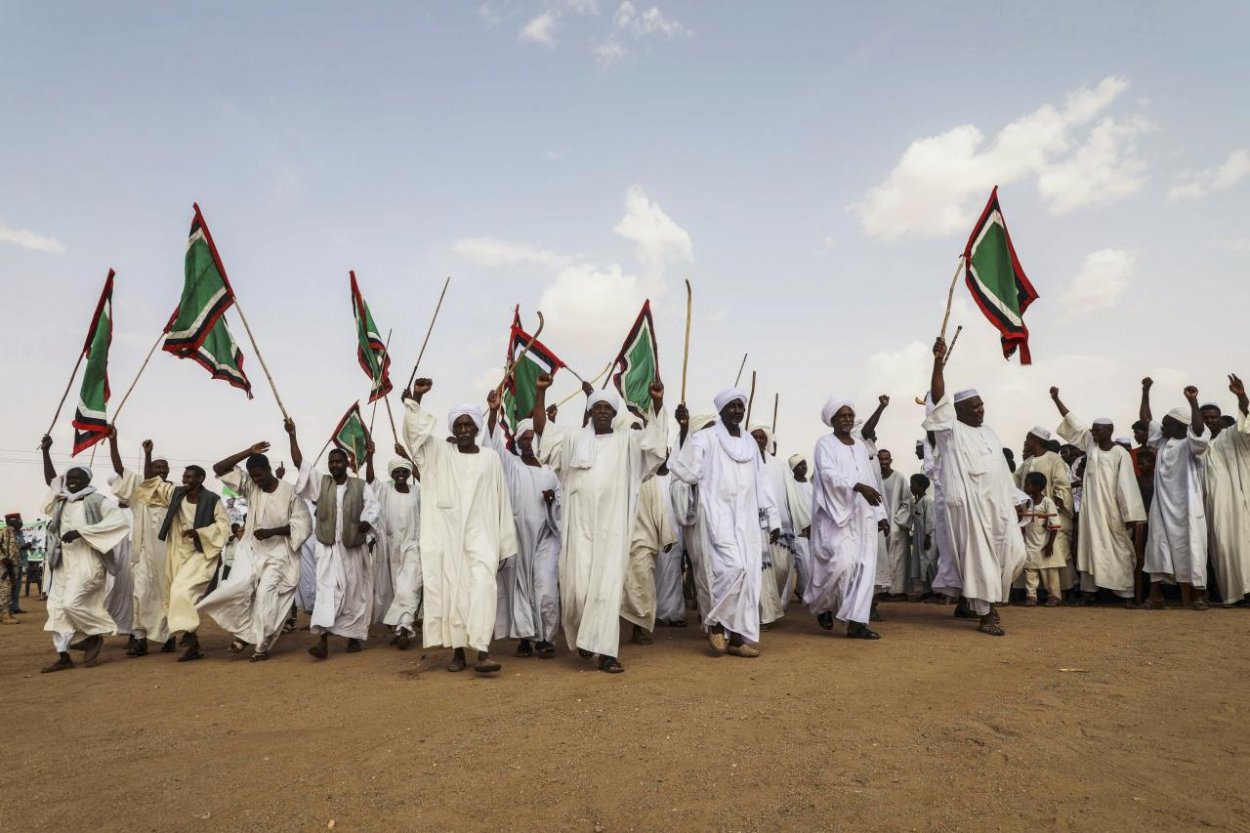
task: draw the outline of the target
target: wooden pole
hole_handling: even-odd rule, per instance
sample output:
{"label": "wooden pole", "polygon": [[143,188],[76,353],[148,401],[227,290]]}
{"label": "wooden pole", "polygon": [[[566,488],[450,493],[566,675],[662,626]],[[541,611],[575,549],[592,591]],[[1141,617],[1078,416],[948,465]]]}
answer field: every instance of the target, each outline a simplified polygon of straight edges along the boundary
{"label": "wooden pole", "polygon": [[538,327],[528,340],[520,354],[507,366],[503,378],[497,387],[495,392],[497,398],[502,396],[503,389],[508,379],[512,374],[517,366],[525,357],[541,332],[545,324],[542,312],[537,311]]}
{"label": "wooden pole", "polygon": [[949,361],[950,357],[954,350],[962,330],[962,325],[959,325],[953,338],[943,361],[943,368]]}
{"label": "wooden pole", "polygon": [[276,401],[284,419],[290,419],[276,388],[274,381],[256,341],[244,312],[236,296],[234,302],[234,306],[237,311],[263,370],[270,385]]}
{"label": "wooden pole", "polygon": [[[377,399],[373,399],[371,417],[369,425],[369,432],[372,433],[376,416],[377,406]],[[388,335],[384,347],[384,357],[389,356],[389,346],[393,333],[393,328],[388,330]],[[380,377],[374,380],[375,388],[380,384]]]}
{"label": "wooden pole", "polygon": [[[606,365],[601,372],[589,381],[592,386],[610,370],[615,362],[613,360]],[[571,393],[557,404],[557,408],[561,407],[583,391],[579,388]]]}
{"label": "wooden pole", "polygon": [[745,353],[739,369],[737,376],[736,375],[734,386],[736,387],[739,385],[748,355]]}
{"label": "wooden pole", "polygon": [[418,369],[438,315],[450,281],[450,275],[446,279],[426,334],[421,347],[413,370],[407,385],[405,389],[410,388],[415,380]]}
{"label": "wooden pole", "polygon": [[958,260],[954,276],[952,278],[948,292],[948,297],[941,329],[940,336],[944,341],[952,306],[954,290],[959,277],[963,270],[964,258],[961,254]]}
{"label": "wooden pole", "polygon": [[114,413],[112,422],[115,424],[118,417],[155,351],[165,336],[165,332],[163,330],[158,336],[148,353]]}
{"label": "wooden pole", "polygon": [[687,300],[686,321],[682,367],[680,399],[681,404],[685,406],[686,400],[687,374],[692,318],[692,290],[690,282],[686,278],[685,283],[687,294]]}
{"label": "wooden pole", "polygon": [[776,434],[779,406],[779,393],[776,393],[774,400],[774,409],[771,429],[774,435]]}
{"label": "wooden pole", "polygon": [[753,403],[756,387],[756,373],[753,369],[752,373],[750,390],[745,419],[743,425],[743,429],[749,431],[749,428],[753,405]]}
{"label": "wooden pole", "polygon": [[389,395],[383,398],[386,408],[390,425],[395,443],[399,442],[392,410],[389,401]]}

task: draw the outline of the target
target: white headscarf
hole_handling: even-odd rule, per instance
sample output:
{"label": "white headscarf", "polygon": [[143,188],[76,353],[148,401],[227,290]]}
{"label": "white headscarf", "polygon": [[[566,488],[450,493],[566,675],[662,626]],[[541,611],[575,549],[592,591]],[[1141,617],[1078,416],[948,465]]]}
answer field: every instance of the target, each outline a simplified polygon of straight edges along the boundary
{"label": "white headscarf", "polygon": [[474,423],[478,432],[482,430],[484,423],[484,416],[481,407],[473,403],[465,403],[454,408],[449,412],[448,421],[448,428],[454,435],[454,424],[457,419],[462,416],[469,416]]}
{"label": "white headscarf", "polygon": [[413,468],[412,464],[408,460],[401,458],[393,458],[388,465],[388,472],[393,478],[396,471],[402,469],[411,472]]}
{"label": "white headscarf", "polygon": [[63,475],[60,479],[59,487],[56,493],[56,497],[65,499],[72,502],[80,500],[97,491],[96,487],[89,484],[93,478],[93,471],[87,466],[79,464],[71,465],[66,471],[65,474],[76,470],[81,471],[86,475],[88,485],[78,492],[69,492],[65,484],[65,478]]}
{"label": "white headscarf", "polygon": [[740,389],[736,387],[730,387],[716,394],[714,398],[714,404],[717,414],[718,414],[728,405],[734,401],[741,400],[745,406],[748,401],[748,395]]}
{"label": "white headscarf", "polygon": [[1166,416],[1172,418],[1186,426],[1189,426],[1191,422],[1191,409],[1178,407],[1168,412]]}
{"label": "white headscarf", "polygon": [[514,433],[514,437],[519,437],[528,431],[534,431],[534,424],[532,418],[528,418],[518,422]]}
{"label": "white headscarf", "polygon": [[843,407],[849,407],[853,412],[855,409],[854,403],[849,399],[836,395],[831,395],[822,409],[821,414],[822,422],[828,426],[833,428],[833,419],[837,412]]}
{"label": "white headscarf", "polygon": [[800,454],[794,454],[789,457],[788,464],[792,471],[797,468],[798,465],[802,463],[807,463],[806,458]]}
{"label": "white headscarf", "polygon": [[587,400],[585,408],[585,412],[589,413],[592,407],[599,402],[603,402],[608,404],[618,413],[622,411],[621,401],[617,392],[612,388],[606,388],[590,395]]}
{"label": "white headscarf", "polygon": [[1113,426],[1113,422],[1110,418],[1104,417],[1100,417],[1093,420],[1091,424],[1094,426]]}
{"label": "white headscarf", "polygon": [[762,431],[766,436],[765,447],[770,454],[775,454],[776,448],[776,440],[770,427],[761,423],[757,423],[748,430],[753,434],[756,431]]}

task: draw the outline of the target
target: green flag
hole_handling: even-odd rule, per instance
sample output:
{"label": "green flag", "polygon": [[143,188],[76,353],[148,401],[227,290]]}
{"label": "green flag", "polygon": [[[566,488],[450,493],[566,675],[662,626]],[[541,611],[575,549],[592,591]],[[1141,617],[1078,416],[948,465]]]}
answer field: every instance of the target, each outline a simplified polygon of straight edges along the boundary
{"label": "green flag", "polygon": [[1019,349],[1021,365],[1032,364],[1028,342],[1029,332],[1022,319],[1026,310],[1038,296],[1018,260],[999,205],[996,185],[982,214],[968,240],[964,253],[966,281],[975,301],[987,318],[1000,332],[1004,357],[1009,358]]}
{"label": "green flag", "polygon": [[369,440],[369,434],[360,412],[359,403],[355,402],[346,412],[335,429],[331,439],[333,445],[347,454],[349,465],[355,472],[366,455],[366,446]]}
{"label": "green flag", "polygon": [[75,432],[72,455],[76,455],[109,435],[106,411],[110,394],[107,369],[108,357],[112,334],[112,293],[115,272],[110,269],[83,347],[86,364],[81,387],[79,402],[72,422]]}
{"label": "green flag", "polygon": [[659,375],[658,350],[649,303],[648,299],[644,304],[624,343],[616,360],[616,371],[612,377],[613,382],[625,401],[646,415],[650,407],[650,386]]}
{"label": "green flag", "polygon": [[[537,392],[537,378],[544,373],[553,375],[565,365],[556,355],[538,340],[531,341],[531,336],[522,329],[518,307],[514,312],[507,353],[506,366],[513,366],[513,370],[505,384],[502,399],[504,422],[510,433],[515,430],[516,424],[523,419],[529,418],[533,410]],[[527,344],[529,349],[521,360],[514,365],[515,361],[525,349]]]}
{"label": "green flag", "polygon": [[387,395],[392,389],[389,373],[391,361],[385,343],[382,339],[368,307],[359,289],[354,271],[350,271],[352,303],[358,339],[358,361],[362,369],[370,379],[372,386],[369,401],[373,402]]}

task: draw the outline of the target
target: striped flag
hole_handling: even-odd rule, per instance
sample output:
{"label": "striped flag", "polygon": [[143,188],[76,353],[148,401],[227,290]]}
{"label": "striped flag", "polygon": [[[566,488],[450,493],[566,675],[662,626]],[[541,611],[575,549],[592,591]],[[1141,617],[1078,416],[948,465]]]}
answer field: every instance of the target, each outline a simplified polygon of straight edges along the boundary
{"label": "striped flag", "polygon": [[369,438],[368,432],[360,411],[359,403],[355,402],[347,411],[337,425],[332,435],[331,441],[334,446],[347,454],[349,466],[356,471],[366,455],[366,448]]}
{"label": "striped flag", "polygon": [[641,412],[647,414],[650,408],[650,386],[659,375],[658,356],[658,347],[648,298],[644,304],[623,345],[615,363],[616,371],[611,378],[622,398]]}
{"label": "striped flag", "polygon": [[1019,262],[1002,214],[995,186],[984,210],[969,238],[964,253],[966,281],[975,301],[987,318],[1000,332],[1004,357],[1009,358],[1019,349],[1021,365],[1032,364],[1028,343],[1029,333],[1023,321],[1024,313],[1038,296]]}
{"label": "striped flag", "polygon": [[374,321],[368,306],[360,291],[354,271],[349,271],[350,279],[353,311],[358,339],[358,361],[362,369],[370,379],[372,386],[368,402],[373,402],[387,395],[392,389],[389,373],[391,361],[386,346]]}
{"label": "striped flag", "polygon": [[[519,421],[529,417],[533,410],[537,392],[537,379],[543,373],[555,375],[558,369],[567,366],[555,354],[540,341],[535,340],[506,381],[501,404],[505,423],[511,433]],[[506,366],[511,366],[530,342],[531,337],[522,327],[517,306],[510,332]]]}
{"label": "striped flag", "polygon": [[112,297],[115,272],[110,269],[87,334],[83,349],[86,365],[80,390],[79,402],[72,422],[75,432],[72,454],[76,455],[108,436],[107,405],[110,395],[107,366],[113,328]]}

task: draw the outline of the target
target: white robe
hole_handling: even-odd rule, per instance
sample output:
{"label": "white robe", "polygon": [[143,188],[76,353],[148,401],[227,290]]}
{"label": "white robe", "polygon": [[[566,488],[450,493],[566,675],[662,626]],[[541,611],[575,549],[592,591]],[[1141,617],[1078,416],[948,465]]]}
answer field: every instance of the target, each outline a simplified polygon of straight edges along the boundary
{"label": "white robe", "polygon": [[792,539],[795,586],[798,597],[802,598],[806,592],[811,573],[810,558],[810,541],[805,533],[811,526],[813,487],[810,479],[799,483],[791,473],[786,483],[786,499],[794,530]]}
{"label": "white robe", "polygon": [[[113,572],[109,573],[106,580],[105,606],[116,625],[118,635],[133,635],[134,584],[132,566],[132,535],[128,534],[114,549]],[[128,508],[119,508],[125,516],[128,525],[133,531],[133,512]]]}
{"label": "white robe", "polygon": [[642,431],[620,430],[597,436],[589,426],[577,429],[548,424],[541,438],[540,457],[552,467],[562,484],[561,554],[559,575],[564,635],[568,646],[603,656],[619,655],[621,594],[629,558],[634,518],[642,480],[657,470],[667,454],[667,416],[654,413]]}
{"label": "white robe", "polygon": [[376,542],[372,550],[373,568],[373,623],[384,622],[398,591],[398,578],[403,566],[405,547],[411,545],[419,548],[420,508],[420,484],[410,476],[408,493],[400,493],[392,484],[377,478],[368,487],[373,490],[380,506],[380,517],[376,530]]}
{"label": "white robe", "polygon": [[878,558],[876,570],[876,579],[878,586],[895,595],[906,593],[906,562],[910,539],[906,532],[910,524],[911,496],[908,478],[896,471],[892,471],[890,476],[880,478],[884,510],[889,526],[888,532],[878,537]]}
{"label": "white robe", "polygon": [[683,582],[683,557],[684,543],[683,528],[677,522],[673,506],[671,474],[655,475],[668,521],[676,540],[675,544],[666,551],[662,551],[657,555],[655,579],[656,591],[656,618],[665,622],[685,621],[686,610]]}
{"label": "white robe", "polygon": [[[75,530],[82,536],[69,543],[62,543],[61,561],[57,569],[49,569],[49,587],[45,631],[51,632],[58,650],[65,651],[75,636],[110,636],[116,634],[116,625],[104,606],[106,575],[105,554],[113,550],[131,532],[125,517],[115,501],[104,499],[100,521],[95,524],[87,524],[86,508],[82,499],[66,500],[61,519],[61,535]],[[51,516],[55,506],[57,493],[63,489],[63,476],[53,480],[42,511]]]}
{"label": "white robe", "polygon": [[973,427],[958,421],[952,397],[948,392],[926,417],[923,428],[934,433],[941,460],[941,491],[953,546],[951,564],[958,576],[959,585],[940,585],[941,575],[934,581],[934,589],[949,595],[962,594],[978,606],[1008,602],[1012,582],[1023,567],[1025,553],[1016,510],[1017,492],[996,433],[987,426]]}
{"label": "white robe", "polygon": [[1129,452],[1115,443],[1105,452],[1093,439],[1089,428],[1069,413],[1058,428],[1059,435],[1068,442],[1084,450],[1086,457],[1082,494],[1082,509],[1078,518],[1077,568],[1083,579],[1087,575],[1095,588],[1105,588],[1126,599],[1133,595],[1136,552],[1132,535],[1125,524],[1146,521],[1146,514]]}
{"label": "white robe", "polygon": [[[319,497],[323,478],[313,467],[311,460],[305,459],[295,488],[298,495],[313,504],[311,539],[316,560],[316,590],[310,630],[315,634],[330,633],[351,639],[366,640],[371,621],[372,597],[371,562],[367,546],[347,547],[342,542],[344,521],[342,508],[347,483],[335,487],[335,541],[329,546],[316,539],[316,523],[315,506]],[[380,515],[380,506],[373,492],[364,482],[361,520],[375,528]]]}
{"label": "white robe", "polygon": [[[420,548],[420,509],[421,487],[414,477],[409,479],[409,494],[404,495],[396,491],[392,485],[384,485],[378,493],[382,511],[381,524],[385,530],[389,552],[388,560],[393,567],[398,558],[398,568],[392,583],[393,595],[387,608],[383,611],[382,622],[394,628],[397,633],[415,634],[415,623],[420,607],[423,581]],[[390,504],[383,496],[396,497]],[[379,615],[375,608],[374,619]]]}
{"label": "white robe", "polygon": [[1172,440],[1164,436],[1159,422],[1151,421],[1148,443],[1156,451],[1155,488],[1149,514],[1149,536],[1146,549],[1144,567],[1155,582],[1188,583],[1199,589],[1206,587],[1207,552],[1207,526],[1205,514],[1202,458],[1208,451],[1210,435],[1203,425],[1197,434],[1191,425],[1184,440]]}
{"label": "white robe", "polygon": [[[959,596],[962,581],[955,555],[955,546],[950,530],[950,522],[944,496],[941,455],[936,446],[930,443],[927,436],[923,443],[923,471],[930,480],[933,500],[933,542],[936,553],[935,571],[931,584],[932,591],[944,595]],[[926,394],[926,415],[932,412],[934,407],[930,395]]]}
{"label": "white robe", "polygon": [[710,609],[704,612],[704,626],[720,625],[750,643],[759,642],[762,554],[768,540],[768,530],[780,528],[780,517],[767,484],[763,463],[755,439],[743,429],[739,437],[732,437],[722,423],[689,437],[670,467],[673,476],[687,484],[699,486],[696,491],[703,536],[702,542],[711,584]]}
{"label": "white robe", "polygon": [[494,632],[497,602],[497,573],[502,563],[517,553],[516,531],[503,466],[495,450],[481,447],[476,454],[464,454],[448,443],[437,419],[414,400],[408,400],[403,432],[412,459],[422,474],[424,500],[420,520],[420,546],[424,588],[423,643],[425,647],[443,646],[487,651]]}
{"label": "white robe", "polygon": [[698,504],[697,487],[686,484],[674,478],[670,480],[670,502],[690,569],[698,615],[701,625],[707,611],[711,609],[711,578],[706,555],[706,534]]}
{"label": "white robe", "polygon": [[136,490],[142,479],[134,470],[124,469],[120,477],[115,475],[109,479],[109,485],[118,499],[129,503],[133,516],[132,538],[129,552],[133,587],[132,628],[136,638],[164,642],[169,636],[164,597],[166,544],[157,537],[165,515],[165,507],[136,500]]}
{"label": "white robe", "polygon": [[879,556],[878,530],[880,522],[888,518],[885,505],[873,506],[853,488],[858,484],[872,485],[879,476],[879,466],[870,456],[870,448],[860,437],[853,437],[853,444],[848,446],[833,434],[818,439],[813,456],[813,501],[810,546],[812,574],[803,599],[813,614],[832,613],[840,621],[866,624],[869,620],[873,595],[876,585],[876,563]]}
{"label": "white robe", "polygon": [[1206,494],[1208,523],[1210,531],[1211,561],[1220,595],[1225,605],[1237,603],[1250,592],[1250,416],[1243,415],[1237,424],[1224,430],[1212,440],[1206,458]]}
{"label": "white robe", "polygon": [[[499,573],[495,638],[528,639],[553,643],[560,627],[560,606],[559,585],[561,488],[555,473],[546,465],[532,466],[524,463],[519,456],[507,450],[501,430],[497,430],[487,439],[502,461],[510,498],[517,540],[517,558],[508,560]],[[554,491],[555,499],[549,506],[544,499],[545,491]]]}
{"label": "white robe", "polygon": [[671,550],[678,538],[670,521],[664,493],[655,475],[642,482],[631,542],[630,559],[624,582],[620,615],[623,619],[650,632],[654,630],[657,613],[657,560],[661,554]]}
{"label": "white robe", "polygon": [[770,604],[776,604],[776,616],[769,618],[764,616],[764,610],[761,611],[761,622],[766,623],[782,618],[793,594],[796,581],[794,560],[793,556],[795,531],[787,497],[787,481],[792,479],[792,474],[787,464],[771,453],[765,453],[763,465],[763,475],[772,500],[778,512],[780,534],[776,543],[766,544],[766,554],[771,567],[763,571],[766,577],[771,575],[772,584],[770,593],[761,592],[761,597],[770,596]]}
{"label": "white robe", "polygon": [[[295,602],[297,607],[310,615],[314,609],[316,596],[317,576],[316,541],[314,536],[310,534],[300,549],[300,578],[296,593]],[[311,517],[315,514],[315,506],[310,502],[305,500],[306,507]]]}
{"label": "white robe", "polygon": [[[224,485],[246,497],[249,508],[244,524],[243,538],[235,543],[233,561],[229,577],[197,605],[198,609],[215,620],[218,625],[238,639],[255,646],[257,652],[268,652],[277,641],[291,608],[300,579],[300,554],[303,543],[311,536],[312,518],[305,502],[290,484],[280,480],[271,494],[259,488],[244,470],[237,467],[220,478]],[[276,536],[261,540],[255,537],[256,530],[290,526],[290,536]]]}

